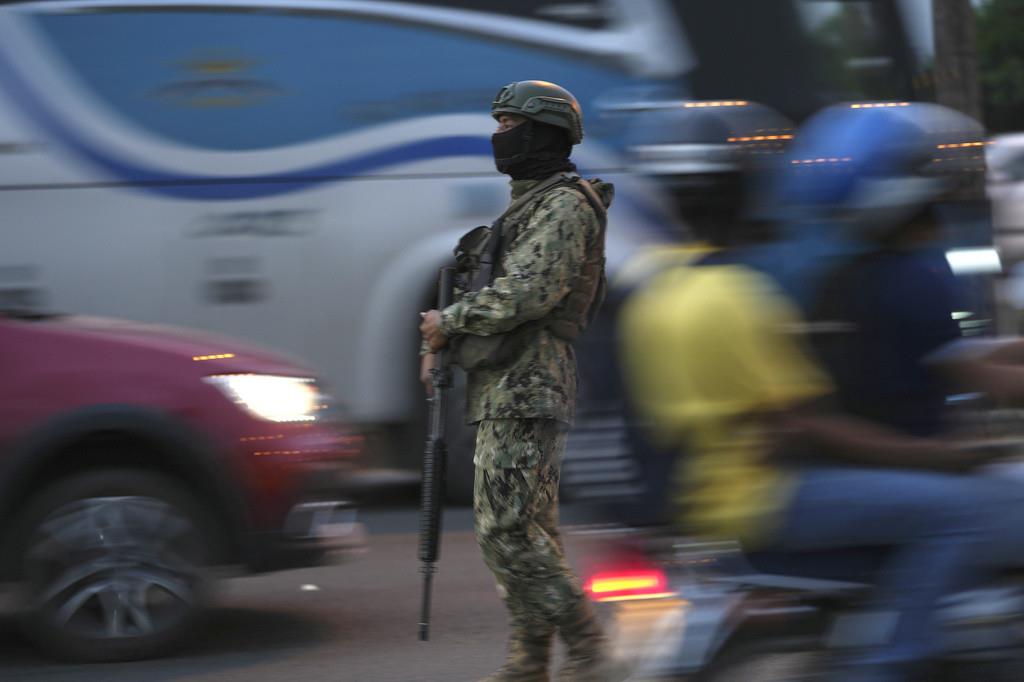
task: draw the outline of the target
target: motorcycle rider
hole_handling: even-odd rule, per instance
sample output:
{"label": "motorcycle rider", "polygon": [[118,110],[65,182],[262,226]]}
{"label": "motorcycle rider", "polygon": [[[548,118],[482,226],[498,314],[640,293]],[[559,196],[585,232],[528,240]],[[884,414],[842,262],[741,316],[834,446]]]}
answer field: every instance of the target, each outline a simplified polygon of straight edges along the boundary
{"label": "motorcycle rider", "polygon": [[[731,228],[739,224],[743,178],[739,163],[742,157],[746,173],[764,171],[792,136],[792,123],[780,114],[754,102],[729,102],[721,103],[696,102],[645,112],[637,117],[627,137],[634,173],[656,179],[670,198],[664,232],[672,239],[640,249],[621,269],[611,289],[613,296],[626,301],[665,271],[707,255],[711,242],[732,242]],[[672,513],[672,468],[678,453],[678,443],[666,444],[651,427],[650,416],[664,404],[659,395],[646,388],[638,389],[623,375],[634,374],[629,365],[644,361],[642,353],[626,348],[630,323],[625,320],[638,306],[640,297],[635,297],[632,304],[622,305],[617,337],[624,337],[618,368],[620,390],[626,398],[627,435],[641,491],[633,498],[605,510],[614,520],[636,526],[663,523]],[[742,251],[746,260],[759,260],[758,246]]]}

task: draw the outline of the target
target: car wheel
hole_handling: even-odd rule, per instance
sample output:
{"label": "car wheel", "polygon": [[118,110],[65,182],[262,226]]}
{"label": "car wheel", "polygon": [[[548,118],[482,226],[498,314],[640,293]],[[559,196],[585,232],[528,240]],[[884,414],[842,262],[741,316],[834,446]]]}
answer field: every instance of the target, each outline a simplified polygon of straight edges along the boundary
{"label": "car wheel", "polygon": [[42,491],[29,503],[19,525],[16,556],[21,583],[24,628],[32,640],[58,658],[85,661],[114,661],[154,657],[173,649],[192,630],[209,594],[206,568],[213,554],[208,530],[213,527],[200,505],[174,480],[154,473],[128,470],[108,470],[72,476]]}

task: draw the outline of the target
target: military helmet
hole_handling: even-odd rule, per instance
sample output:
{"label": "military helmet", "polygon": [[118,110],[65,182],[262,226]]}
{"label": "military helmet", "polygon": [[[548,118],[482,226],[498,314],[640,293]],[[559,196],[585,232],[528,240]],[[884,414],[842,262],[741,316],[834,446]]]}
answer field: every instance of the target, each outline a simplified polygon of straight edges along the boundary
{"label": "military helmet", "polygon": [[575,145],[581,142],[583,137],[582,114],[578,101],[569,91],[553,83],[537,80],[527,80],[508,84],[500,90],[492,104],[491,114],[496,118],[503,113],[520,115],[532,120],[562,128],[568,132],[571,143]]}

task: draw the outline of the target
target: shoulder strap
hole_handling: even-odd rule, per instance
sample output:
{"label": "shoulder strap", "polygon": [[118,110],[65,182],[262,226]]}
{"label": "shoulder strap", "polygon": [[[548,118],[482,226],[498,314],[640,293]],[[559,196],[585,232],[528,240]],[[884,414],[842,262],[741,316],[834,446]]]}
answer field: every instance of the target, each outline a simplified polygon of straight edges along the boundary
{"label": "shoulder strap", "polygon": [[513,202],[508,207],[495,222],[500,222],[533,199],[537,196],[557,186],[572,183],[579,179],[578,175],[574,173],[559,172],[541,181]]}
{"label": "shoulder strap", "polygon": [[[587,326],[593,324],[601,307],[607,296],[608,286],[605,268],[604,247],[607,224],[607,210],[588,180],[576,176],[573,184],[585,197],[594,212],[599,224],[598,241],[601,251],[601,259],[599,264],[598,283],[593,295],[589,302],[585,317]],[[581,328],[572,335],[576,336],[584,330]]]}
{"label": "shoulder strap", "polygon": [[607,225],[607,210],[588,180],[585,180],[576,174],[573,184],[584,196],[594,211],[603,228]]}
{"label": "shoulder strap", "polygon": [[511,241],[503,228],[505,219],[539,195],[556,186],[564,184],[570,180],[567,176],[579,177],[572,174],[559,172],[541,181],[510,204],[506,209],[492,224],[490,237],[486,249],[480,256],[478,269],[471,285],[471,290],[478,290],[488,285],[493,281],[495,269],[499,262],[506,244]]}
{"label": "shoulder strap", "polygon": [[[594,211],[600,225],[601,230],[598,236],[603,243],[604,237],[604,230],[607,220],[607,213],[600,199],[589,183],[574,172],[560,172],[546,179],[536,186],[529,192],[518,200],[503,214],[502,218],[511,214],[531,200],[546,192],[562,187],[573,187],[583,194]],[[509,232],[501,230],[501,242],[498,253],[502,253],[507,245],[511,243],[517,236],[516,232]]]}

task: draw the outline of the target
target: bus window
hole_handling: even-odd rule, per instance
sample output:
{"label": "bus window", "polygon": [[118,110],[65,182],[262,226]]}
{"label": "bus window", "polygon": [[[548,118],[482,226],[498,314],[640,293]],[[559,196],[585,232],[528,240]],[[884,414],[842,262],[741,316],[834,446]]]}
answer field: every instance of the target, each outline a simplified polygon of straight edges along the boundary
{"label": "bus window", "polygon": [[719,0],[705,3],[688,0],[673,1],[699,62],[688,76],[695,99],[721,99],[740,98],[762,102],[798,123],[825,106],[844,100],[877,99],[912,99],[913,60],[896,0]]}
{"label": "bus window", "polygon": [[811,48],[816,54],[815,62],[819,65],[818,77],[822,80],[828,101],[857,100],[893,100],[907,97],[907,73],[900,73],[895,53],[901,49],[894,44],[892,33],[899,21],[891,6],[871,0],[798,0],[797,5]]}

